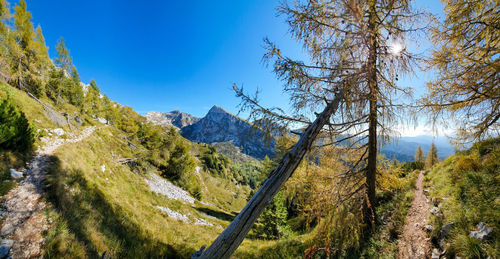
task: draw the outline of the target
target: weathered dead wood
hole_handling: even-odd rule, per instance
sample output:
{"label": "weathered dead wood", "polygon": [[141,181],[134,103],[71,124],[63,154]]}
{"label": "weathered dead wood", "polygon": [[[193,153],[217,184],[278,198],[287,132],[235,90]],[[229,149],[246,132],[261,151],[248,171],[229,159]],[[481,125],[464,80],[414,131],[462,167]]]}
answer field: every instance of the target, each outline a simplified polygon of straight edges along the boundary
{"label": "weathered dead wood", "polygon": [[126,164],[134,162],[140,159],[141,158],[119,158],[121,159],[117,159],[117,162],[121,164]]}
{"label": "weathered dead wood", "polygon": [[329,120],[330,116],[336,112],[338,108],[341,96],[341,91],[333,101],[328,104],[323,111],[302,135],[298,142],[293,146],[292,150],[285,154],[278,166],[272,171],[268,179],[265,180],[261,187],[255,194],[243,209],[231,223],[205,251],[203,246],[199,251],[193,254],[191,258],[229,258],[239,246],[248,233],[254,223],[272,199],[298,167],[306,153],[309,151],[317,136],[323,127]]}

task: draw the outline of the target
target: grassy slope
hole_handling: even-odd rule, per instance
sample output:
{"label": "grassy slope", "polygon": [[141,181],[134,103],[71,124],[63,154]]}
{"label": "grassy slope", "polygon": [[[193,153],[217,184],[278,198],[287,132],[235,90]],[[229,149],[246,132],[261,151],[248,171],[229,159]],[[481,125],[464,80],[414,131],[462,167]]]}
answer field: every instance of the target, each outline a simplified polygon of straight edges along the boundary
{"label": "grassy slope", "polygon": [[[151,192],[143,179],[143,175],[132,172],[129,167],[114,162],[119,157],[133,157],[133,153],[123,140],[122,132],[110,126],[99,128],[90,138],[82,142],[62,146],[54,155],[49,178],[50,186],[48,190],[54,207],[46,212],[56,224],[48,233],[46,256],[52,258],[92,258],[100,255],[104,252],[111,256],[132,258],[157,257],[164,255],[187,257],[204,244],[208,245],[229,223],[237,212],[245,205],[249,190],[246,186],[237,186],[228,180],[213,177],[201,170],[198,178],[201,183],[204,201],[216,206],[209,206],[197,202],[193,205],[171,200]],[[403,188],[391,194],[380,192],[379,196],[383,201],[378,208],[378,214],[391,216],[391,227],[381,226],[361,253],[368,257],[379,251],[387,251],[389,255],[395,250],[394,235],[404,222],[407,206],[411,201],[411,187],[413,181],[406,180]],[[302,257],[304,250],[314,245],[315,230],[306,234],[293,233],[285,239],[274,241],[246,239],[234,255],[239,258],[267,258]],[[12,87],[3,87],[8,90],[37,128],[56,128],[46,117],[41,106],[22,92]],[[194,218],[201,218],[213,223],[214,227],[194,225],[171,219],[154,206],[164,206]],[[106,168],[104,173],[100,169],[103,164]],[[67,107],[69,111],[75,107]],[[208,217],[207,214],[217,218]]]}
{"label": "grassy slope", "polygon": [[[450,235],[444,242],[449,244],[448,255],[456,255],[469,258],[485,258],[489,256],[496,258],[500,258],[500,236],[498,232],[500,228],[500,138],[474,144],[471,149],[450,157],[433,168],[426,177],[426,185],[430,188],[430,193],[436,205],[441,204],[441,210],[444,216],[440,217],[433,216],[432,220],[436,228],[432,234],[435,243],[438,240],[439,232],[444,224],[451,222],[455,223]],[[483,222],[494,229],[491,239],[482,242],[469,237],[469,231],[473,231],[479,222]]]}
{"label": "grassy slope", "polygon": [[[202,193],[207,202],[222,206],[223,210],[197,202],[193,205],[167,199],[166,197],[152,193],[144,181],[142,176],[131,171],[128,167],[115,162],[114,156],[129,157],[131,152],[125,142],[120,140],[121,132],[111,127],[102,127],[86,140],[76,144],[63,146],[56,152],[49,181],[51,198],[59,212],[55,216],[58,227],[52,229],[49,234],[47,256],[55,258],[65,255],[69,257],[96,257],[105,251],[113,256],[133,258],[156,257],[164,255],[187,257],[204,244],[209,244],[222,230],[220,226],[225,227],[233,216],[232,211],[239,211],[245,202],[248,190],[238,188],[229,181],[218,178],[213,178],[202,172],[201,176],[204,180],[202,191],[207,187],[208,193]],[[158,210],[155,206],[167,207],[190,217],[202,218],[215,225],[214,227],[195,225],[171,219],[165,214]],[[210,218],[207,214],[215,216],[226,220]],[[105,173],[100,170],[102,165],[106,166]]]}
{"label": "grassy slope", "polygon": [[[180,202],[152,193],[144,181],[144,176],[131,171],[129,167],[119,164],[115,160],[120,157],[133,157],[133,153],[127,145],[122,132],[111,126],[99,128],[90,138],[79,143],[66,144],[59,148],[52,158],[48,188],[49,198],[53,205],[46,213],[54,222],[54,226],[47,234],[46,256],[50,258],[93,258],[105,252],[110,256],[134,258],[157,257],[164,255],[186,257],[205,244],[209,244],[229,223],[238,211],[245,205],[249,190],[247,186],[238,186],[226,179],[215,178],[202,171],[197,178],[202,182],[203,201],[216,206],[207,205],[197,202],[193,205]],[[0,98],[6,98],[8,94],[23,111],[32,125],[37,129],[52,129],[58,127],[47,118],[42,106],[24,92],[7,85],[0,85]],[[9,168],[22,168],[31,155],[0,152],[0,190],[2,195],[15,186],[15,181],[10,181]],[[193,218],[204,219],[215,226],[193,225],[169,218],[166,214],[158,210],[155,206],[164,206]],[[74,107],[63,103],[63,109],[71,114],[78,110]],[[106,166],[105,172],[100,171],[102,164]],[[51,104],[50,100],[41,99],[44,103]],[[35,148],[42,144],[37,140]],[[62,128],[67,131],[67,127]]]}
{"label": "grassy slope", "polygon": [[[0,83],[0,99],[4,99],[9,96],[13,99],[15,104],[23,110],[31,124],[37,128],[55,128],[55,125],[50,120],[45,117],[43,107],[33,99],[26,95],[26,93],[8,85]],[[32,154],[30,153],[23,154],[23,153],[8,151],[0,151],[0,197],[3,197],[8,191],[16,186],[16,182],[10,178],[9,168],[13,168],[19,170],[25,166],[25,163],[31,159]],[[39,144],[35,143],[35,149]]]}

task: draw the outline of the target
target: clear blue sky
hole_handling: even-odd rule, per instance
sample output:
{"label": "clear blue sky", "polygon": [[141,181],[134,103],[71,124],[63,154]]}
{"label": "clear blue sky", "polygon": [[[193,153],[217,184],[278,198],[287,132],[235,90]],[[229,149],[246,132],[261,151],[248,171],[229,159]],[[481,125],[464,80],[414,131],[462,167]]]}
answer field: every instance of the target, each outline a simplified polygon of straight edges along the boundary
{"label": "clear blue sky", "polygon": [[[233,83],[243,84],[245,88],[252,92],[258,87],[262,90],[262,100],[265,105],[287,106],[288,100],[281,90],[281,84],[275,77],[270,68],[266,68],[261,62],[263,53],[263,37],[268,37],[275,42],[290,56],[303,57],[302,49],[290,36],[283,17],[275,17],[278,1],[270,0],[237,1],[231,0],[203,1],[199,0],[189,1],[123,1],[109,0],[105,1],[27,0],[28,9],[33,15],[33,24],[42,26],[51,57],[55,56],[55,44],[60,37],[64,37],[82,79],[86,84],[93,78],[110,98],[124,105],[132,106],[135,110],[142,114],[148,111],[170,111],[176,109],[202,117],[214,103],[234,113],[239,102],[230,89]],[[416,4],[429,7],[432,12],[440,12],[439,1],[420,1]],[[417,86],[424,84],[420,78],[414,78],[410,81]]]}

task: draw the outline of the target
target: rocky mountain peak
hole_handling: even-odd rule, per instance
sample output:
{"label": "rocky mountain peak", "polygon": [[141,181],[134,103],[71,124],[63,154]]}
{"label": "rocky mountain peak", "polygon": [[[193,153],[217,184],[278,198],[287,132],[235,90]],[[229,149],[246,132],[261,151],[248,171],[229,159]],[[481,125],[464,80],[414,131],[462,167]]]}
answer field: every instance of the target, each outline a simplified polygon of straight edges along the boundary
{"label": "rocky mountain peak", "polygon": [[253,125],[245,120],[234,115],[219,106],[214,105],[202,119],[198,118],[186,113],[175,110],[167,113],[155,112],[149,112],[144,116],[153,123],[163,125],[171,125],[180,129],[182,136],[194,142],[200,142],[210,144],[225,142],[231,143],[244,153],[258,159],[263,159],[266,155],[270,157],[274,154],[274,146],[276,141],[273,139],[266,141],[264,137],[264,132],[259,129],[254,129]]}
{"label": "rocky mountain peak", "polygon": [[145,116],[147,120],[155,124],[165,126],[174,126],[180,129],[184,127],[193,124],[201,119],[183,112],[181,112],[178,110],[173,111],[164,113],[160,112],[148,112]]}
{"label": "rocky mountain peak", "polygon": [[243,153],[262,160],[266,155],[271,157],[274,153],[273,149],[276,141],[272,138],[269,144],[264,139],[264,132],[259,129],[255,130],[252,124],[228,112],[222,108],[216,105],[214,105],[209,111],[206,116],[191,125],[182,128],[181,133],[184,137],[192,141],[211,144],[217,142],[225,142],[232,141],[232,144],[241,149]]}

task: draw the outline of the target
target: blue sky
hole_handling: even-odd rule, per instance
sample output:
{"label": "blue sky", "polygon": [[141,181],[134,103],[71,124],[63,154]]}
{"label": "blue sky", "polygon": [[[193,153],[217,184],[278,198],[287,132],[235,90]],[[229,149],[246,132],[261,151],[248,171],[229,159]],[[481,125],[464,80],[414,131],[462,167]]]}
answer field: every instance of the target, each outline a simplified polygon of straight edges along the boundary
{"label": "blue sky", "polygon": [[[86,84],[93,78],[110,98],[122,104],[130,106],[142,114],[148,111],[170,111],[176,109],[202,117],[214,103],[236,114],[239,101],[230,89],[233,83],[239,83],[252,93],[258,86],[262,91],[262,102],[268,106],[287,106],[288,100],[281,90],[281,84],[275,77],[270,68],[266,68],[261,61],[264,51],[262,47],[264,37],[268,37],[282,48],[291,57],[304,57],[302,49],[290,36],[283,17],[276,17],[276,6],[279,1],[265,0],[241,1],[228,0],[208,1],[167,1],[153,0],[146,4],[142,1],[107,1],[27,0],[28,9],[33,15],[33,22],[42,26],[51,57],[55,56],[55,44],[60,37],[64,37],[82,79]],[[433,12],[440,12],[441,7],[439,1],[417,1],[417,5],[427,7]],[[423,86],[425,74],[418,75],[402,81],[418,87]]]}

